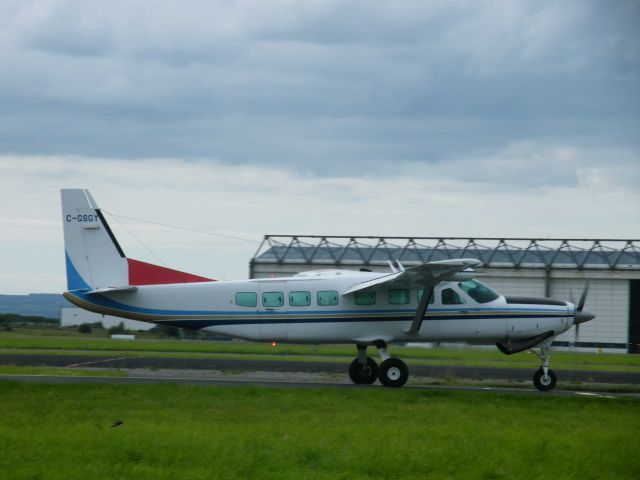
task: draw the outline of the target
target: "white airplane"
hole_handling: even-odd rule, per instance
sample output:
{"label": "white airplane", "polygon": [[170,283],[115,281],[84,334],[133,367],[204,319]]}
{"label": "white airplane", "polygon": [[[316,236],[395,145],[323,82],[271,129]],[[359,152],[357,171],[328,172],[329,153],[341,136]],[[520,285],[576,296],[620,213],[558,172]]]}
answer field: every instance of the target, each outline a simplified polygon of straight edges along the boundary
{"label": "white airplane", "polygon": [[[587,291],[583,292],[578,304],[543,298],[504,297],[475,279],[471,267],[481,264],[475,259],[460,259],[432,262],[405,269],[399,264],[388,273],[331,269],[306,272],[284,278],[269,278],[238,281],[218,281],[127,258],[89,191],[82,189],[62,189],[61,194],[66,256],[67,286],[64,296],[73,304],[93,312],[177,327],[202,330],[253,341],[321,344],[347,343],[357,346],[357,356],[349,367],[350,379],[357,384],[373,384],[378,378],[385,387],[400,387],[408,380],[409,372],[405,362],[389,355],[387,346],[392,343],[419,342],[466,342],[476,344],[495,344],[505,355],[538,348],[541,365],[532,379],[536,388],[545,392],[554,388],[557,377],[549,367],[550,345],[555,337],[573,326],[593,319],[595,315],[583,310]],[[379,365],[367,353],[368,346],[376,346],[382,361]]]}

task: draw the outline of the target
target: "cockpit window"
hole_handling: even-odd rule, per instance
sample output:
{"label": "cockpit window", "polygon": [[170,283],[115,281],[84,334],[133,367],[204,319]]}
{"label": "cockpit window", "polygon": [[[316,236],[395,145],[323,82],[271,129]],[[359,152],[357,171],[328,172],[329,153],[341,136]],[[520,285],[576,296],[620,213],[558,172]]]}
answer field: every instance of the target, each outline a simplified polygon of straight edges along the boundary
{"label": "cockpit window", "polygon": [[441,294],[442,304],[445,305],[457,305],[467,303],[460,296],[456,291],[451,288],[447,288],[442,290]]}
{"label": "cockpit window", "polygon": [[487,303],[497,299],[499,295],[485,285],[475,280],[471,279],[463,282],[458,283],[459,287],[472,298],[479,303]]}

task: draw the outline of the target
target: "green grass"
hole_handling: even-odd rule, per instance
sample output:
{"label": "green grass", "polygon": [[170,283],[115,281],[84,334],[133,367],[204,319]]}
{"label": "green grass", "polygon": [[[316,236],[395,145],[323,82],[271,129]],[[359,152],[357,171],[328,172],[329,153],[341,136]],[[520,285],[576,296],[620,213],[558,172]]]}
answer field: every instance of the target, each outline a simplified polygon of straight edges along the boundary
{"label": "green grass", "polygon": [[90,376],[123,377],[129,376],[124,370],[111,369],[91,369],[93,370],[84,369],[57,367],[37,367],[27,366],[5,365],[0,365],[0,374],[7,375],[38,375],[73,376]]}
{"label": "green grass", "polygon": [[[275,389],[259,387],[204,387],[165,385],[53,385],[0,382],[0,478],[25,479],[246,479],[442,479],[612,479],[635,478],[640,467],[638,427],[640,416],[640,402],[630,399],[574,398],[537,395],[510,395],[369,388],[359,389]],[[120,427],[109,428],[116,418],[125,421]]]}
{"label": "green grass", "polygon": [[[10,349],[12,354],[21,349],[33,353],[40,351],[75,353],[122,354],[144,356],[154,356],[159,353],[163,356],[189,356],[214,358],[232,355],[243,355],[253,359],[270,359],[320,361],[336,361],[349,362],[354,356],[355,350],[353,346],[343,345],[324,345],[320,346],[280,344],[275,348],[268,344],[259,344],[244,342],[222,342],[187,340],[170,340],[138,339],[131,342],[91,336],[38,336],[21,334],[16,332],[0,332],[0,349]],[[395,355],[407,360],[409,364],[522,368],[536,368],[539,362],[536,356],[526,353],[506,356],[496,350],[489,350],[466,348],[424,348],[392,346],[392,351]],[[552,358],[552,364],[555,369],[572,369],[632,372],[640,372],[640,355],[554,352]]]}

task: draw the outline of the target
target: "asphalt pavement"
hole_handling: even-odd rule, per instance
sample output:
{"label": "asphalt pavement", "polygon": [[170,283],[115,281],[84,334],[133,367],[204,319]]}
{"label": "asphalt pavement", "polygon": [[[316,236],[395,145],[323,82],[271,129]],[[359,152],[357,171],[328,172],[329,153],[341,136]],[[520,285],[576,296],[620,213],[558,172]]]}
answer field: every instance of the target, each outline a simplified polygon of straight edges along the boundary
{"label": "asphalt pavement", "polygon": [[[349,366],[348,362],[329,362],[286,360],[263,360],[236,358],[196,358],[112,356],[61,355],[41,354],[0,354],[0,365],[39,366],[78,368],[87,367],[98,368],[196,370],[211,370],[229,372],[254,371],[273,372],[346,374]],[[492,379],[515,381],[530,381],[536,369],[484,367],[437,366],[413,365],[409,359],[407,362],[412,376],[431,378],[455,378],[479,380]],[[640,384],[640,373],[553,369],[560,381],[624,384]]]}

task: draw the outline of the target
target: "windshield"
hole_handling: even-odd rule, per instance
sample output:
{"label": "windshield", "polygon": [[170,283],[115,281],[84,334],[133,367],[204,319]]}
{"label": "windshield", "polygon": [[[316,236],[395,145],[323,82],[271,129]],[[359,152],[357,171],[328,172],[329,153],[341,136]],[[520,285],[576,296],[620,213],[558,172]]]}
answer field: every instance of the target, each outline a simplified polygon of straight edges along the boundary
{"label": "windshield", "polygon": [[471,279],[463,282],[458,283],[459,287],[472,298],[479,303],[487,303],[497,299],[499,295],[485,285],[475,280]]}

